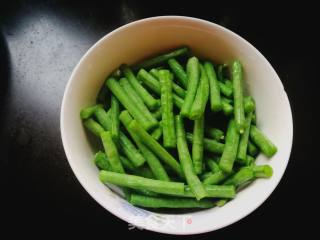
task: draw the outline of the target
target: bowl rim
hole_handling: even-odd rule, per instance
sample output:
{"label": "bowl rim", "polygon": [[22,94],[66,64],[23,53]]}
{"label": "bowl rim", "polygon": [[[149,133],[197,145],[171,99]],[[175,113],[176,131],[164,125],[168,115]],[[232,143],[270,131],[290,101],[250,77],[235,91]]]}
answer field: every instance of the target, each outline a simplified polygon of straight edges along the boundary
{"label": "bowl rim", "polygon": [[279,184],[287,168],[288,162],[289,162],[292,148],[293,136],[293,124],[292,111],[289,99],[281,81],[280,78],[268,60],[250,43],[245,39],[236,33],[224,27],[212,22],[202,19],[193,17],[176,15],[165,15],[161,16],[158,16],[140,19],[121,26],[108,33],[101,38],[93,45],[85,53],[74,68],[69,78],[64,91],[60,113],[60,129],[63,146],[67,159],[71,168],[77,179],[85,190],[88,192],[90,196],[104,208],[114,215],[130,224],[130,220],[124,215],[119,214],[114,208],[108,208],[107,204],[94,197],[94,193],[85,183],[77,171],[68,148],[65,132],[66,127],[64,123],[65,116],[66,100],[69,93],[72,80],[78,71],[80,67],[87,57],[99,45],[108,38],[112,37],[115,34],[129,27],[143,23],[148,22],[167,20],[181,20],[194,21],[203,24],[207,24],[226,32],[236,38],[237,40],[242,41],[249,45],[256,54],[263,60],[265,64],[270,66],[273,74],[277,77],[278,81],[284,92],[285,101],[289,107],[290,116],[288,116],[290,133],[288,134],[289,138],[287,140],[289,144],[288,154],[286,157],[286,163],[284,166],[284,170],[279,176],[277,180],[273,185],[269,192],[267,192],[264,198],[255,201],[255,206],[253,207],[245,213],[232,219],[231,221],[227,221],[213,229],[209,227],[198,230],[193,230],[192,232],[175,230],[173,231],[166,231],[162,228],[150,228],[142,225],[136,224],[135,225],[154,232],[176,235],[184,235],[199,234],[217,230],[233,224],[244,218],[253,212],[267,200]]}

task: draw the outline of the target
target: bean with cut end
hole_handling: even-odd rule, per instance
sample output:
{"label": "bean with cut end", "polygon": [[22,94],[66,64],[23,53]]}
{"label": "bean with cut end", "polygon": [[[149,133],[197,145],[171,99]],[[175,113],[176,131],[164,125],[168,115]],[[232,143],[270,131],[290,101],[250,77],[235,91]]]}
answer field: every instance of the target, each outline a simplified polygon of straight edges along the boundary
{"label": "bean with cut end", "polygon": [[200,63],[200,68],[201,76],[200,81],[196,94],[194,101],[190,110],[189,117],[190,119],[195,120],[201,118],[205,111],[206,105],[208,101],[209,95],[209,84],[208,80],[207,75],[202,65]]}
{"label": "bean with cut end", "polygon": [[[223,152],[224,148],[224,144],[212,139],[204,138],[204,149],[209,152],[214,153],[221,154]],[[192,143],[193,141],[193,134],[191,133],[186,133],[186,138],[189,143]]]}
{"label": "bean with cut end", "polygon": [[224,132],[221,130],[217,128],[206,128],[206,134],[210,137],[217,141],[221,141],[224,140],[225,136],[224,137]]}
{"label": "bean with cut end", "polygon": [[250,137],[251,139],[254,143],[261,151],[263,153],[268,157],[270,158],[271,157],[277,152],[277,147],[264,135],[262,131],[258,129],[255,125],[252,125],[250,129]]}
{"label": "bean with cut end", "polygon": [[100,135],[104,130],[104,128],[97,122],[91,118],[88,119],[83,123],[86,128],[91,132],[98,137],[100,137]]}
{"label": "bean with cut end", "polygon": [[176,135],[174,123],[173,105],[172,92],[172,81],[170,77],[170,72],[167,70],[160,70],[159,73],[159,77],[161,88],[161,99],[162,119],[161,123],[163,135],[163,143],[164,147],[170,148],[174,148],[176,145]]}
{"label": "bean with cut end", "polygon": [[156,128],[151,134],[151,135],[154,139],[158,141],[161,137],[163,132],[162,129],[161,125],[160,127]]}
{"label": "bean with cut end", "polygon": [[219,164],[220,169],[225,172],[229,173],[231,172],[233,168],[234,162],[236,159],[237,155],[237,151],[239,142],[239,137],[240,139],[239,133],[237,129],[235,121],[232,118],[229,123],[228,129],[227,131],[225,144],[223,153],[222,154]]}
{"label": "bean with cut end", "polygon": [[130,203],[136,206],[138,206],[150,208],[210,208],[214,206],[213,202],[207,199],[203,199],[199,201],[198,201],[194,199],[187,198],[169,197],[156,197],[146,196],[142,195],[132,194],[130,199]]}
{"label": "bean with cut end", "polygon": [[88,118],[92,117],[97,107],[103,107],[103,105],[101,104],[97,104],[99,105],[95,105],[90,107],[83,108],[80,112],[80,116],[82,120],[88,119]]}
{"label": "bean with cut end", "polygon": [[234,97],[234,117],[237,129],[241,134],[244,132],[245,126],[244,102],[243,97],[243,79],[242,66],[240,62],[241,61],[234,61],[231,66],[231,72],[233,85]]}
{"label": "bean with cut end", "polygon": [[246,120],[245,121],[245,125],[246,127],[244,132],[240,137],[240,138],[237,155],[237,160],[238,162],[243,164],[246,162],[247,156],[247,151],[249,136],[251,124],[252,114],[252,112],[250,112],[247,116]]}
{"label": "bean with cut end", "polygon": [[188,80],[187,75],[182,66],[176,59],[173,58],[168,60],[168,64],[173,72],[176,76],[182,86],[186,89],[187,89],[187,82]]}
{"label": "bean with cut end", "polygon": [[207,196],[207,193],[203,185],[194,171],[194,170],[191,157],[188,148],[186,140],[184,127],[183,120],[181,116],[177,115],[175,120],[176,124],[177,138],[177,146],[179,158],[186,180],[197,200],[199,200]]}
{"label": "bean with cut end", "polygon": [[200,80],[199,61],[196,57],[192,57],[188,59],[187,66],[188,86],[186,96],[183,103],[180,113],[183,117],[188,117],[190,113],[191,108],[195,98],[197,90]]}
{"label": "bean with cut end", "polygon": [[134,69],[147,68],[147,69],[158,66],[166,62],[170,59],[172,58],[176,58],[187,54],[189,51],[190,50],[186,47],[182,47],[164,54],[159,55],[153,58],[148,59],[138,64],[134,67]]}
{"label": "bean with cut end", "polygon": [[184,194],[184,183],[180,182],[170,182],[152,179],[142,177],[128,174],[124,174],[102,170],[101,170],[99,174],[100,181],[104,183],[109,183],[114,184],[120,186],[136,189],[143,189],[151,191],[158,193],[169,194],[173,194],[175,193],[180,194]]}
{"label": "bean with cut end", "polygon": [[139,82],[132,71],[128,66],[122,66],[123,70],[125,76],[128,80],[137,93],[146,105],[152,110],[157,109],[155,108],[159,107],[159,101],[152,96]]}
{"label": "bean with cut end", "polygon": [[213,66],[212,63],[211,63],[207,61],[207,62],[204,63],[204,67],[209,81],[210,89],[210,102],[211,110],[215,112],[221,111],[222,107],[220,92],[220,89],[215,71]]}

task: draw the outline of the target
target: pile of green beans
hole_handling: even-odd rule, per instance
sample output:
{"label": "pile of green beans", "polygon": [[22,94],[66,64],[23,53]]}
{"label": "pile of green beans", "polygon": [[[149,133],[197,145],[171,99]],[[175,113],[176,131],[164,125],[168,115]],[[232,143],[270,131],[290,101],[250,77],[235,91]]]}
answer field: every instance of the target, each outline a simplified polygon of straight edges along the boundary
{"label": "pile of green beans", "polygon": [[[86,129],[101,140],[101,148],[93,157],[93,163],[100,169],[99,177],[102,183],[116,185],[121,187],[127,200],[134,205],[146,208],[204,208],[221,207],[234,198],[243,187],[258,178],[271,178],[273,171],[270,165],[257,165],[255,161],[260,152],[270,158],[277,152],[277,148],[257,126],[256,105],[253,97],[245,94],[242,63],[237,59],[229,64],[217,64],[207,59],[203,60],[193,55],[188,47],[183,47],[150,58],[132,66],[123,64],[108,76],[97,97],[97,104],[81,109],[80,116]],[[222,119],[220,125],[215,119]]]}

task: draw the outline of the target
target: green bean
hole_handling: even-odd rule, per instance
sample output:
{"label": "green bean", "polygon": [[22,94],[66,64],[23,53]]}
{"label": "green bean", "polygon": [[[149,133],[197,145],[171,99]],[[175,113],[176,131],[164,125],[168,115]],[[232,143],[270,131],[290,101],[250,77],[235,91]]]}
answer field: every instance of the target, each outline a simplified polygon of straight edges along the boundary
{"label": "green bean", "polygon": [[259,130],[256,126],[252,125],[250,129],[250,137],[251,139],[254,143],[261,151],[263,153],[268,157],[270,158],[271,157],[277,152],[277,147],[263,134],[261,130]]}
{"label": "green bean", "polygon": [[[141,176],[147,178],[154,178],[153,174],[148,167],[143,166],[139,167],[135,167],[128,159],[123,156],[120,155],[120,160],[125,170],[130,171],[136,175]],[[101,169],[104,170],[109,170],[107,169]]]}
{"label": "green bean", "polygon": [[119,154],[117,148],[112,139],[111,133],[109,131],[105,131],[100,134],[103,145],[104,148],[112,170],[119,173],[124,173],[124,170],[120,160]]}
{"label": "green bean", "polygon": [[97,167],[101,170],[107,170],[107,171],[111,170],[111,167],[109,162],[105,153],[101,151],[99,151],[95,154],[94,159],[94,161]]}
{"label": "green bean", "polygon": [[243,167],[237,172],[229,178],[222,184],[227,185],[234,185],[235,187],[239,187],[244,184],[250,182],[254,180],[254,172],[252,168],[250,167]]}
{"label": "green bean", "polygon": [[222,106],[222,110],[223,112],[226,116],[230,116],[234,111],[234,110],[233,106],[229,103],[227,99],[222,97],[221,102]]}
{"label": "green bean", "polygon": [[230,174],[224,172],[220,170],[217,172],[208,174],[203,180],[203,184],[209,185],[213,185],[221,183],[221,182],[227,178]]}
{"label": "green bean", "polygon": [[100,106],[96,108],[94,114],[96,118],[101,125],[105,130],[111,131],[111,127],[112,123],[111,120],[112,122],[110,115],[111,115],[111,111],[106,112],[102,106],[100,108]]}
{"label": "green bean", "polygon": [[170,148],[174,148],[176,145],[176,135],[174,123],[173,107],[172,96],[172,82],[170,78],[170,72],[167,70],[160,70],[159,72],[159,76],[161,88],[161,99],[162,119],[161,123],[163,134],[163,143],[164,147]]}
{"label": "green bean", "polygon": [[178,96],[174,94],[173,95],[173,102],[177,108],[181,109],[184,102],[184,100]]}
{"label": "green bean", "polygon": [[104,130],[104,129],[101,125],[91,118],[90,118],[85,121],[84,122],[84,126],[91,132],[98,137],[100,137],[100,135]]}
{"label": "green bean", "polygon": [[158,193],[169,194],[177,193],[178,194],[184,194],[184,183],[180,182],[170,182],[164,181],[145,178],[138,176],[126,174],[117,173],[108,171],[101,170],[99,176],[101,182],[115,184],[115,185],[127,187],[135,189],[143,189],[151,191]]}
{"label": "green bean", "polygon": [[254,113],[252,119],[252,123],[256,125],[257,123],[257,118],[256,113]]}
{"label": "green bean", "polygon": [[[153,69],[150,71],[150,75],[146,70],[142,69],[138,72],[138,77],[140,81],[144,82],[145,84],[146,85],[158,95],[161,95],[161,88],[159,80],[158,81],[159,76],[159,72],[157,69]],[[181,99],[178,95],[174,94],[173,95],[173,103],[180,109],[183,103],[183,99]],[[173,83],[173,87],[172,85],[174,91],[180,91],[178,92],[183,95],[185,94],[185,90],[184,92],[183,88],[181,92],[181,87]]]}
{"label": "green bean", "polygon": [[[224,148],[224,144],[211,139],[205,138],[204,139],[204,149],[209,152],[214,153],[222,153]],[[189,143],[192,143],[193,141],[193,134],[191,133],[186,133],[186,138]]]}
{"label": "green bean", "polygon": [[[207,193],[207,197],[216,198],[234,198],[236,194],[235,189],[232,185],[232,188],[231,186],[209,185],[205,185],[204,187]],[[188,197],[194,197],[194,195],[190,187],[191,186],[185,186],[185,190],[183,195],[179,195],[179,196]]]}
{"label": "green bean", "polygon": [[143,101],[134,89],[130,83],[126,78],[121,78],[119,82],[120,85],[131,99],[136,106],[145,116],[148,120],[149,121],[153,123],[158,123],[156,119],[153,116]]}
{"label": "green bean", "polygon": [[238,130],[241,134],[244,132],[245,126],[244,102],[243,99],[243,79],[242,66],[240,62],[241,61],[234,61],[232,64],[231,69],[233,86],[234,96],[234,115],[236,126]]}
{"label": "green bean", "polygon": [[128,111],[122,111],[120,115],[120,119],[122,123],[128,131],[131,136],[135,142],[138,146],[147,162],[153,174],[157,179],[165,181],[169,181],[170,180],[164,168],[157,157],[142,143],[136,133],[129,128],[130,124],[133,120]]}
{"label": "green bean", "polygon": [[255,177],[260,178],[270,178],[273,174],[273,170],[271,166],[267,165],[254,165],[253,167],[252,165],[253,172]]}
{"label": "green bean", "polygon": [[224,132],[221,130],[217,128],[206,128],[206,131],[207,135],[217,141],[219,141],[224,140],[225,136],[224,137]]}
{"label": "green bean", "polygon": [[150,122],[144,114],[145,113],[141,112],[132,100],[125,92],[124,90],[117,81],[113,78],[109,78],[106,82],[106,84],[112,92],[126,109],[130,112],[135,119],[142,125],[144,129],[149,129],[155,127],[157,124],[157,122]]}
{"label": "green bean", "polygon": [[224,83],[225,83],[225,85],[233,90],[233,84],[231,80],[227,79],[226,79]]}
{"label": "green bean", "polygon": [[209,84],[208,80],[207,75],[202,65],[200,65],[200,69],[201,75],[200,81],[195,98],[190,111],[189,118],[193,120],[199,119],[204,113],[205,111],[206,105],[208,101],[209,95]]}
{"label": "green bean", "polygon": [[204,115],[201,115],[203,116],[199,119],[194,121],[193,135],[192,152],[192,157],[194,170],[196,174],[201,174],[203,165],[203,159],[204,139]]}
{"label": "green bean", "polygon": [[[137,167],[141,166],[145,161],[144,157],[142,156],[128,137],[121,131],[120,130],[119,137],[119,141],[121,148],[122,151],[133,164]],[[111,129],[112,122],[111,117],[111,111],[105,112],[104,108],[97,108],[95,112],[95,115],[105,130],[110,131]]]}
{"label": "green bean", "polygon": [[258,155],[259,151],[257,147],[249,140],[248,143],[248,151],[249,155],[253,156],[254,157]]}
{"label": "green bean", "polygon": [[152,110],[157,109],[155,108],[159,107],[159,101],[154,98],[139,82],[136,78],[134,74],[131,69],[127,66],[121,66],[123,67],[123,71],[125,76],[128,80],[137,93],[146,105]]}
{"label": "green bean", "polygon": [[248,156],[247,154],[246,159],[244,163],[245,166],[249,166],[253,164],[254,164],[255,160],[255,158],[249,155]]}
{"label": "green bean", "polygon": [[174,73],[182,86],[186,89],[187,89],[187,82],[188,80],[187,75],[182,66],[176,59],[173,58],[168,60],[168,65],[169,65],[171,69]]}
{"label": "green bean", "polygon": [[227,97],[231,97],[233,94],[233,88],[228,86],[228,85],[220,81],[218,81],[218,83],[221,93]]}
{"label": "green bean", "polygon": [[178,96],[182,98],[185,98],[186,94],[186,91],[181,87],[177,84],[173,82],[172,81],[172,85],[173,93],[174,91],[177,95]]}
{"label": "green bean", "polygon": [[143,165],[146,160],[144,157],[138,150],[134,145],[130,139],[121,131],[120,130],[119,140],[122,152],[126,155],[126,156],[132,163],[135,167],[139,167]]}
{"label": "green bean", "polygon": [[151,135],[155,140],[159,141],[160,137],[161,139],[162,133],[162,127],[161,126],[157,128],[151,133]]}
{"label": "green bean", "polygon": [[90,106],[92,107],[87,107],[81,110],[80,112],[80,116],[82,120],[85,120],[91,117],[92,117],[92,116],[94,113],[97,107],[103,107],[103,105],[101,104],[97,104],[99,105]]}
{"label": "green bean", "polygon": [[161,120],[162,116],[162,112],[161,107],[159,108],[154,112],[152,114],[155,119],[160,120]]}
{"label": "green bean", "polygon": [[213,65],[209,62],[208,61],[204,63],[204,67],[207,75],[210,87],[210,102],[211,110],[215,112],[221,111],[222,107],[220,92],[220,89],[216,75]]}
{"label": "green bean", "polygon": [[243,100],[244,108],[245,113],[249,113],[254,111],[255,109],[255,103],[254,99],[250,96],[245,96]]}
{"label": "green bean", "polygon": [[149,59],[146,60],[141,63],[136,65],[135,68],[135,69],[146,68],[150,68],[161,65],[163,63],[167,62],[169,59],[179,57],[183,55],[186,55],[189,51],[190,50],[186,47],[182,47],[164,54],[156,56],[156,57]]}
{"label": "green bean", "polygon": [[245,163],[247,156],[247,150],[249,137],[251,121],[252,117],[252,112],[250,112],[247,116],[246,120],[245,121],[245,125],[246,127],[243,134],[240,137],[240,138],[237,155],[237,161],[241,163]]}
{"label": "green bean", "polygon": [[[156,76],[153,74],[148,73],[145,69],[140,69],[137,75],[137,78],[147,86],[153,91],[157,94],[160,95],[161,93],[159,80],[158,82],[158,76]],[[158,70],[152,68],[153,72],[157,72],[158,75]]]}
{"label": "green bean", "polygon": [[146,196],[142,195],[132,194],[130,199],[130,203],[136,206],[138,206],[150,208],[210,208],[214,206],[214,205],[211,200],[205,199],[198,201],[194,199],[183,198],[165,197],[154,197]]}
{"label": "green bean", "polygon": [[225,144],[223,153],[222,154],[219,164],[220,169],[225,172],[230,173],[232,170],[234,163],[235,160],[237,156],[237,152],[239,141],[239,137],[240,139],[239,133],[237,129],[235,121],[232,118],[229,123],[228,129],[227,131]]}
{"label": "green bean", "polygon": [[187,63],[188,88],[185,99],[184,100],[180,113],[183,117],[185,117],[189,116],[191,108],[195,98],[198,86],[200,81],[199,66],[199,62],[197,58],[195,57],[190,57]]}
{"label": "green bean", "polygon": [[183,121],[182,117],[178,115],[175,120],[176,120],[177,142],[177,146],[179,158],[186,180],[197,200],[199,200],[207,196],[207,193],[204,187],[199,179],[195,173],[194,170],[192,162],[188,148],[185,136],[185,133]]}
{"label": "green bean", "polygon": [[179,176],[183,178],[184,176],[181,168],[180,165],[176,159],[174,159],[170,153],[164,148],[149,134],[140,126],[136,120],[134,120],[129,124],[129,129],[133,131],[134,133],[138,135],[143,144],[145,144],[151,150],[164,162],[171,167],[171,169],[175,171],[175,173]]}
{"label": "green bean", "polygon": [[219,166],[214,159],[207,157],[206,156],[205,160],[212,173],[216,173],[216,172],[220,171],[220,167]]}
{"label": "green bean", "polygon": [[111,130],[110,130],[112,137],[114,140],[114,141],[118,142],[119,138],[119,134],[120,130],[119,125],[119,114],[120,108],[118,100],[117,101],[116,97],[112,96],[111,99],[111,109],[110,113],[111,121]]}

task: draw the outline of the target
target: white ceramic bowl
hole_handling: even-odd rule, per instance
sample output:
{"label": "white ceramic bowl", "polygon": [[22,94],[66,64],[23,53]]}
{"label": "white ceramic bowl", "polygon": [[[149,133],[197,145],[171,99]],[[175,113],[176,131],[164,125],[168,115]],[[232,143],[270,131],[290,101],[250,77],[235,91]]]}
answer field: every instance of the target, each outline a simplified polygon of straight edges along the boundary
{"label": "white ceramic bowl", "polygon": [[[107,210],[123,220],[136,226],[158,232],[173,234],[196,234],[215,230],[231,224],[243,218],[254,210],[264,202],[276,187],[285,171],[289,159],[292,143],[293,130],[291,109],[286,93],[278,76],[270,64],[258,50],[245,40],[229,30],[213,23],[195,18],[174,16],[164,16],[140,20],[121,27],[108,34],[91,47],[76,66],[69,80],[64,94],[61,111],[61,131],[64,148],[71,168],[82,185],[91,196]],[[211,59],[216,62],[227,62],[234,59],[238,59],[243,63],[246,87],[249,92],[256,100],[258,125],[273,141],[278,147],[278,153],[270,160],[260,154],[256,163],[263,164],[270,164],[274,170],[274,174],[271,179],[259,179],[245,189],[238,193],[237,197],[222,207],[199,211],[188,214],[160,214],[138,208],[131,205],[100,182],[98,176],[98,170],[92,161],[94,150],[88,139],[79,116],[80,111],[83,107],[93,105],[98,92],[108,74],[122,63],[132,64],[146,57],[182,45],[188,45],[196,55]]]}

